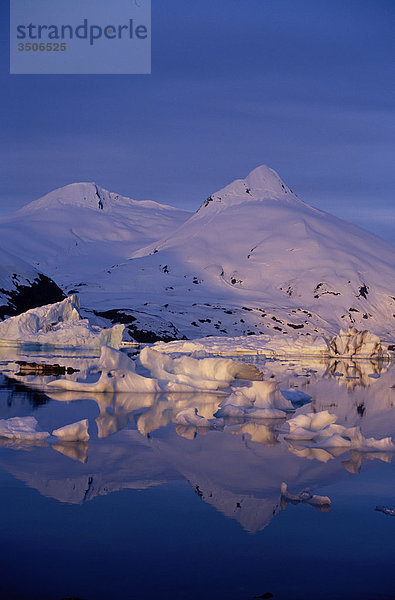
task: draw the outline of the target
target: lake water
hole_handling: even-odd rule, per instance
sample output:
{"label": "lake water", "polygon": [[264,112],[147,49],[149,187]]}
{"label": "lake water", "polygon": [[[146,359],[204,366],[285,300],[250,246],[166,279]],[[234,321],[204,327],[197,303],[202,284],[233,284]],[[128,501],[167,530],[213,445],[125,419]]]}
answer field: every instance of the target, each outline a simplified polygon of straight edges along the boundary
{"label": "lake water", "polygon": [[[395,518],[375,510],[376,504],[395,508],[395,470],[391,453],[319,449],[288,443],[278,431],[279,421],[228,420],[219,431],[200,430],[175,424],[175,414],[187,406],[195,406],[203,416],[212,417],[222,397],[212,394],[176,394],[153,396],[146,394],[96,394],[60,393],[50,397],[22,386],[20,382],[0,376],[0,419],[35,415],[41,430],[48,431],[87,417],[89,423],[90,442],[46,442],[36,446],[0,439],[1,545],[0,599],[4,600],[81,598],[86,600],[129,599],[186,599],[247,600],[258,596],[283,600],[389,600],[395,598]],[[305,412],[328,410],[338,416],[338,422],[348,427],[359,425],[365,437],[395,436],[394,369],[388,364],[309,361],[270,361],[256,364],[283,389],[297,389],[311,395],[311,402],[298,410]],[[306,489],[331,499],[331,508],[286,501],[279,490],[284,481],[295,495]],[[94,357],[68,356],[63,362],[84,365]],[[17,356],[3,349],[0,356],[3,368]],[[26,355],[33,360],[39,353],[32,351]]]}

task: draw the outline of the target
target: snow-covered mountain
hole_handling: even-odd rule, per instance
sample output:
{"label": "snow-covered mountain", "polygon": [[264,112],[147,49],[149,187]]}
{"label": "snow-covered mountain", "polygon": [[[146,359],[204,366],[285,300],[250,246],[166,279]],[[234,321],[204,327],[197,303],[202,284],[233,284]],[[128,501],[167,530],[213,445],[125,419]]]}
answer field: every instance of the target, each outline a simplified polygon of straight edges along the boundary
{"label": "snow-covered mountain", "polygon": [[41,305],[47,303],[53,303],[62,300],[64,296],[60,288],[49,278],[24,261],[10,254],[10,253],[0,249],[0,319],[10,316],[16,315],[27,310]]}
{"label": "snow-covered mountain", "polygon": [[393,247],[374,235],[342,220],[312,207],[300,200],[272,169],[261,165],[243,180],[239,179],[207,198],[196,213],[172,233],[134,253],[131,259],[106,271],[100,278],[88,279],[81,291],[82,303],[113,320],[128,323],[130,334],[141,340],[180,337],[191,338],[214,334],[242,335],[266,332],[309,335],[320,333],[337,333],[340,327],[355,326],[360,329],[368,329],[388,339],[391,333],[395,304],[393,287],[395,276]]}
{"label": "snow-covered mountain", "polygon": [[94,183],[75,183],[53,191],[10,215],[0,217],[0,246],[33,265],[53,278],[66,289],[83,281],[94,272],[111,266],[130,257],[134,251],[170,233],[186,220],[192,213],[150,201],[138,201],[104,190]]}

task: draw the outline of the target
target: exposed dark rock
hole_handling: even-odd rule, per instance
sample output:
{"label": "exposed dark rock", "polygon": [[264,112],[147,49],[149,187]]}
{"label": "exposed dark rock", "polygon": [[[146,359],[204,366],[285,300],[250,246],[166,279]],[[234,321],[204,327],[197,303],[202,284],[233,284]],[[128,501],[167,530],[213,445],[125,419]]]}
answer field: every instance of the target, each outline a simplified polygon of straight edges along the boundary
{"label": "exposed dark rock", "polygon": [[294,329],[299,329],[304,328],[304,325],[302,324],[297,324],[287,323],[288,326]]}
{"label": "exposed dark rock", "polygon": [[57,376],[79,372],[79,369],[75,369],[71,367],[60,366],[59,364],[46,364],[33,362],[29,363],[25,361],[16,361],[20,368],[18,375],[23,375]]}
{"label": "exposed dark rock", "polygon": [[37,277],[32,281],[30,285],[20,284],[15,281],[14,285],[14,289],[10,290],[0,289],[0,292],[8,298],[8,303],[4,305],[0,306],[0,319],[4,319],[7,316],[15,316],[33,308],[62,301],[66,296],[53,280],[43,274],[39,273]]}
{"label": "exposed dark rock", "polygon": [[368,292],[368,288],[364,283],[359,289],[359,293],[358,297],[362,297],[366,299],[367,299]]}

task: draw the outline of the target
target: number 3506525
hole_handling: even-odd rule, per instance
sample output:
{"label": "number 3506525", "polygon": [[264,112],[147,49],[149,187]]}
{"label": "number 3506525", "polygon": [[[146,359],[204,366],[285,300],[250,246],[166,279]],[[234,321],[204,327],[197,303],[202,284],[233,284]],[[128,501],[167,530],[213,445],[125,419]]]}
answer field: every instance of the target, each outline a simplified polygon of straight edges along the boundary
{"label": "number 3506525", "polygon": [[50,52],[66,51],[67,47],[66,43],[18,43],[18,51],[30,51],[37,52],[37,51],[41,52],[45,51]]}

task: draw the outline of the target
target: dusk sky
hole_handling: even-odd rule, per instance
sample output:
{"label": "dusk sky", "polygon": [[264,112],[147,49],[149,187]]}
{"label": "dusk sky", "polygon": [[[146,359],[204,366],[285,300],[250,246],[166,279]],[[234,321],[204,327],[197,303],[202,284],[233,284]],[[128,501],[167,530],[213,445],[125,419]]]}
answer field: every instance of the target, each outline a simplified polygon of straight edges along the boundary
{"label": "dusk sky", "polygon": [[347,219],[391,241],[394,229],[395,151],[395,2],[391,0],[152,0],[152,75],[9,75],[9,23],[8,2],[2,2],[1,69],[0,214],[8,213],[60,186],[79,181],[94,181],[106,189],[137,199],[148,199],[194,210],[211,193],[263,163],[273,167],[300,198],[317,207]]}

